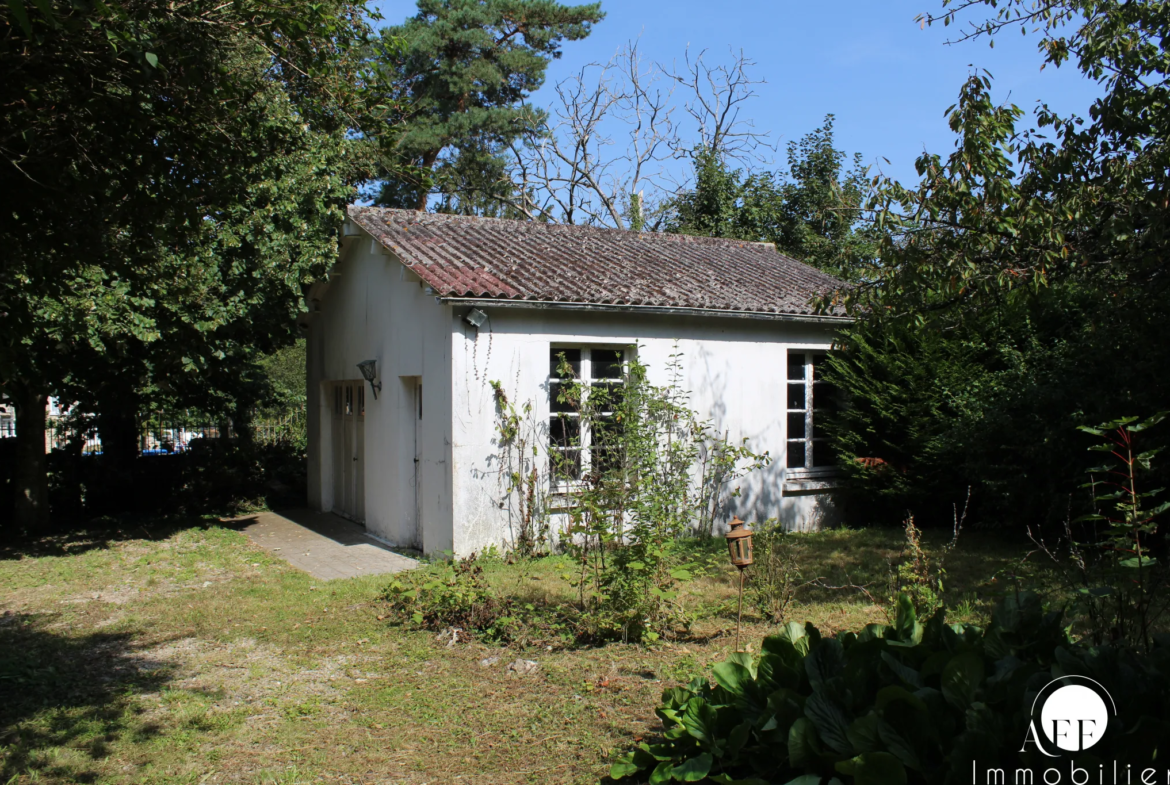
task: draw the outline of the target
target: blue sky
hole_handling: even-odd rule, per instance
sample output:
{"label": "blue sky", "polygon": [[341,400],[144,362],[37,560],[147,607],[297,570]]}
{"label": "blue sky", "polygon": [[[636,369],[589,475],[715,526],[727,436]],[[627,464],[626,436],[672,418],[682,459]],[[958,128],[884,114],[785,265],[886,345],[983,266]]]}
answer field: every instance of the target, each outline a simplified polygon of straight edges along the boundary
{"label": "blue sky", "polygon": [[[1042,70],[1035,36],[1022,36],[1017,30],[999,37],[993,50],[983,41],[946,46],[957,30],[938,26],[921,30],[913,18],[920,12],[940,10],[942,0],[774,0],[767,2],[740,0],[602,0],[607,15],[587,40],[565,44],[562,59],[549,66],[549,83],[563,79],[590,61],[606,61],[619,46],[641,35],[640,49],[647,58],[666,63],[681,59],[687,47],[710,50],[709,59],[725,58],[731,46],[757,61],[753,74],[767,81],[747,110],[759,130],[768,130],[781,147],[777,158],[782,160],[784,144],[817,127],[826,113],[835,113],[838,148],[863,154],[865,161],[903,180],[916,180],[912,163],[924,148],[946,155],[954,143],[942,112],[955,101],[960,87],[972,68],[987,69],[994,78],[994,95],[1030,112],[1040,98],[1060,112],[1084,114],[1100,89],[1069,66]],[[416,10],[413,0],[378,0],[386,24],[400,22]],[[535,104],[548,103],[537,93]]]}

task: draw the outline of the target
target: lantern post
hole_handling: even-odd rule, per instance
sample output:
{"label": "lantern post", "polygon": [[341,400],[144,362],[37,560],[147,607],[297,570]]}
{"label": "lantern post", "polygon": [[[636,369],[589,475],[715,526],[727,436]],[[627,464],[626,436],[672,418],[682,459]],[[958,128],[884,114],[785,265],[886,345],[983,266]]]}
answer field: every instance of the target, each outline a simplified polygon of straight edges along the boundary
{"label": "lantern post", "polygon": [[742,606],[744,582],[744,570],[753,563],[752,544],[752,533],[745,526],[745,522],[736,516],[729,524],[729,530],[725,537],[727,541],[731,563],[739,570],[739,597],[737,621],[736,651],[739,651],[741,620],[742,622]]}

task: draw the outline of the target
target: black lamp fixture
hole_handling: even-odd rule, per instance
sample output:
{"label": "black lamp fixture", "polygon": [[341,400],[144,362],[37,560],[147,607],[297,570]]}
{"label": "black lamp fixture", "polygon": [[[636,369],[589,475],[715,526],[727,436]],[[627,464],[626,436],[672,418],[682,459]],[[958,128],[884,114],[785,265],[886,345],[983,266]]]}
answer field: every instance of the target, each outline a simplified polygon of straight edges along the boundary
{"label": "black lamp fixture", "polygon": [[378,392],[382,389],[382,382],[377,380],[377,373],[376,360],[371,359],[358,363],[357,366],[365,380],[369,382],[375,399],[376,400],[378,396]]}

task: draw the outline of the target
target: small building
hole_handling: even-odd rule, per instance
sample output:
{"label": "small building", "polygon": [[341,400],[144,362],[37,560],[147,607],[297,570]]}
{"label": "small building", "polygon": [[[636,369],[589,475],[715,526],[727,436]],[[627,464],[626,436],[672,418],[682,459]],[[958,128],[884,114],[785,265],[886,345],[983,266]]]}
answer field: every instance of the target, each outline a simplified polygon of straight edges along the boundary
{"label": "small building", "polygon": [[[789,529],[811,530],[831,523],[835,516],[832,460],[814,420],[824,396],[818,366],[845,316],[816,314],[813,299],[841,287],[841,282],[762,243],[351,206],[338,261],[326,279],[311,286],[300,324],[307,334],[309,504],[364,523],[370,533],[398,546],[460,555],[514,542],[516,522],[500,457],[497,400],[492,381],[549,436],[555,398],[552,366],[564,354],[588,383],[619,376],[622,361],[634,351],[654,383],[663,383],[673,356],[693,409],[717,431],[773,459],[769,465],[737,480],[741,492],[724,509],[751,522],[777,518]],[[545,490],[572,495],[571,483]]]}

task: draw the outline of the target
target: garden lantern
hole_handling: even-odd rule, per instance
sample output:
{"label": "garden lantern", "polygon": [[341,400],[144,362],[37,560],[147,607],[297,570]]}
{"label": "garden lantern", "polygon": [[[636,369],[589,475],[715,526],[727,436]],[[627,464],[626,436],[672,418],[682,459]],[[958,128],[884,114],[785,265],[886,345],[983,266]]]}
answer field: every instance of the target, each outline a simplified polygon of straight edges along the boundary
{"label": "garden lantern", "polygon": [[742,606],[744,582],[744,570],[753,563],[752,548],[752,534],[745,526],[745,522],[735,516],[729,524],[729,530],[726,535],[731,563],[739,570],[739,608],[737,620],[736,651],[739,651],[740,631],[742,616]]}
{"label": "garden lantern", "polygon": [[753,563],[752,546],[752,533],[745,526],[745,522],[735,516],[729,525],[729,530],[726,535],[731,563],[742,572],[745,568]]}
{"label": "garden lantern", "polygon": [[367,360],[356,364],[365,380],[370,383],[371,389],[376,400],[378,396],[378,392],[382,389],[382,383],[377,380],[376,360]]}

